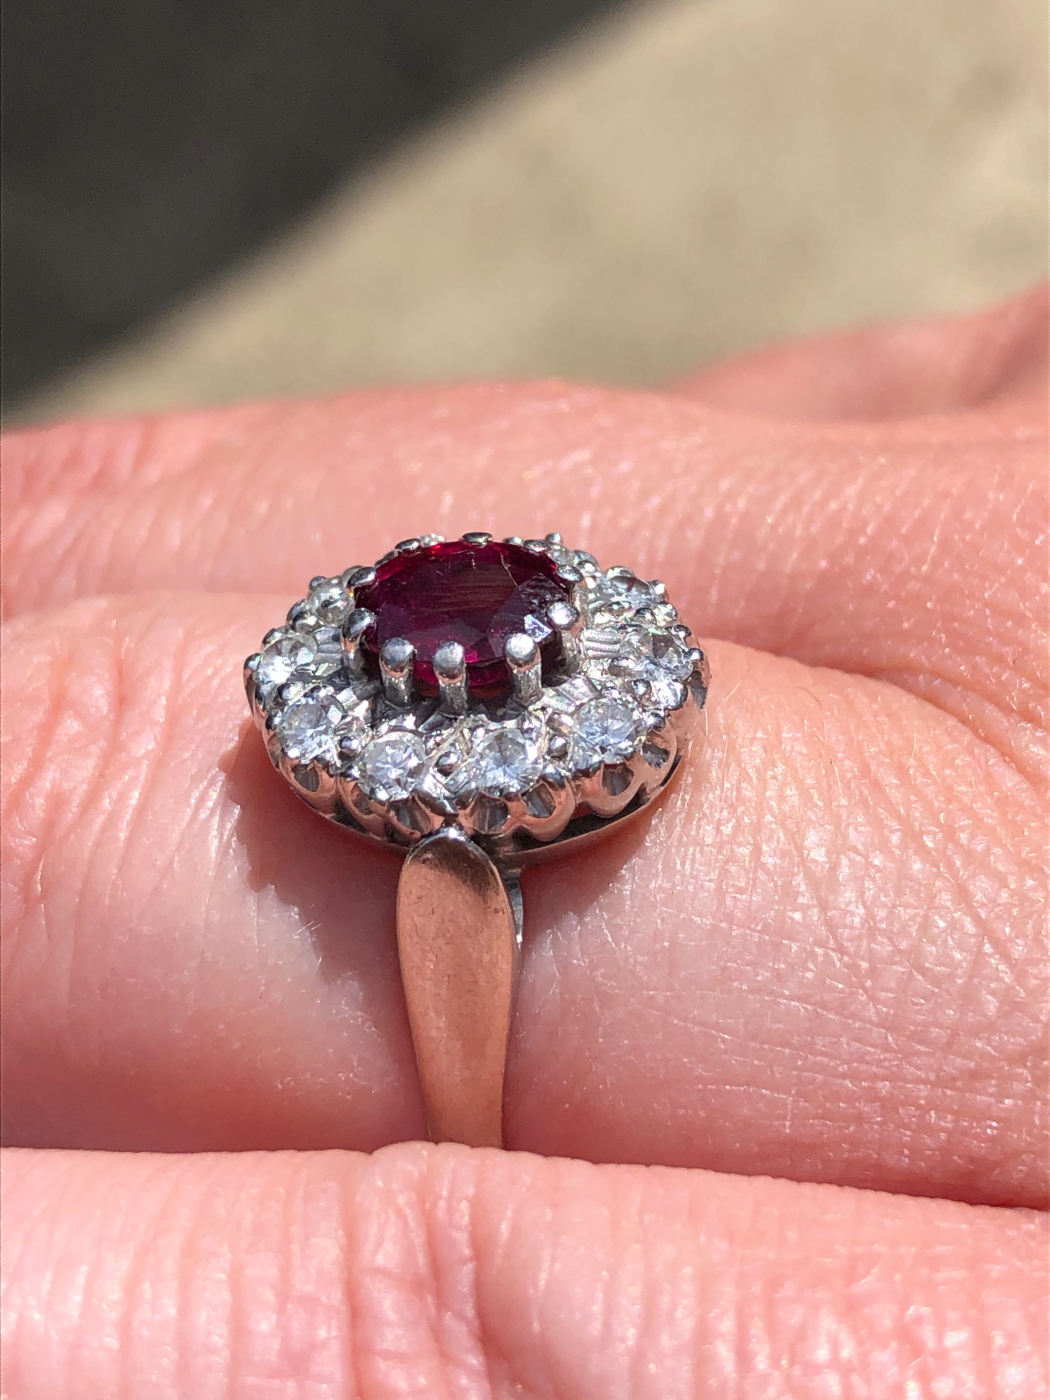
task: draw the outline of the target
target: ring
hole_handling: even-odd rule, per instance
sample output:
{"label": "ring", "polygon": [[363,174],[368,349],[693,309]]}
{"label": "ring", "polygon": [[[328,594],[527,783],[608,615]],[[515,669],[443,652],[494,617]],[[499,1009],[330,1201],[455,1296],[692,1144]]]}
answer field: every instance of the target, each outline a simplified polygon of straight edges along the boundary
{"label": "ring", "polygon": [[431,1137],[476,1146],[502,1146],[503,1083],[522,931],[521,867],[580,847],[644,810],[675,779],[707,694],[710,667],[659,581],[644,581],[624,566],[602,570],[591,554],[566,547],[557,533],[533,540],[471,532],[452,542],[434,534],[403,541],[371,567],[353,567],[334,577],[318,576],[244,667],[249,703],[273,764],[308,805],[359,838],[398,849],[405,857],[397,893],[397,944],[408,1014]]}

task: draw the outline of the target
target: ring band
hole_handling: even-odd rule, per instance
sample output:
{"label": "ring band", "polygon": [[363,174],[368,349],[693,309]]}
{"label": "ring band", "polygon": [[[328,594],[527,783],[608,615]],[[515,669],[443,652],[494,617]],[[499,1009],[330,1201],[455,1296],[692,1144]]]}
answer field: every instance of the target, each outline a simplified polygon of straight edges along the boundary
{"label": "ring band", "polygon": [[502,1146],[503,1084],[521,937],[510,892],[492,860],[473,841],[453,835],[454,830],[427,838],[409,852],[402,869],[397,896],[397,932],[399,961],[430,1135],[434,1141],[458,1141],[474,1146]]}
{"label": "ring band", "polygon": [[352,834],[405,854],[397,897],[397,940],[402,979],[431,1137],[479,1146],[502,1146],[503,1084],[522,931],[521,867],[580,847],[641,812],[670,786],[682,763],[710,682],[707,660],[658,581],[644,581],[622,565],[603,571],[590,553],[566,548],[559,535],[498,541],[482,531],[447,542],[433,535],[403,541],[373,565],[313,579],[307,592],[244,665],[247,697],[273,763],[304,801]]}

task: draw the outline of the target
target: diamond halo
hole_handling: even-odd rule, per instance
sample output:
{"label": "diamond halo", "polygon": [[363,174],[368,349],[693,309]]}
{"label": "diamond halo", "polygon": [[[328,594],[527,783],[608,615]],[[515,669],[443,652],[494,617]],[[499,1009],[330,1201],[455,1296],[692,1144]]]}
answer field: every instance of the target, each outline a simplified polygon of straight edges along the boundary
{"label": "diamond halo", "polygon": [[[359,603],[377,597],[376,580],[387,561],[433,560],[444,543],[435,535],[404,541],[374,566],[313,579],[309,590],[245,664],[245,689],[272,761],[307,803],[350,830],[403,848],[451,826],[507,859],[534,859],[542,850],[638,810],[668,786],[706,699],[709,671],[706,659],[658,581],[644,581],[624,566],[602,570],[591,554],[567,548],[553,532],[540,541],[512,537],[503,543],[536,556],[561,591],[543,596],[543,615],[525,613],[521,631],[505,638],[506,683],[501,694],[472,694],[462,646],[449,642],[419,662],[437,679],[438,696],[424,694],[413,682],[414,647],[398,637],[377,648],[377,616]],[[462,539],[480,551],[492,537],[475,531]]]}

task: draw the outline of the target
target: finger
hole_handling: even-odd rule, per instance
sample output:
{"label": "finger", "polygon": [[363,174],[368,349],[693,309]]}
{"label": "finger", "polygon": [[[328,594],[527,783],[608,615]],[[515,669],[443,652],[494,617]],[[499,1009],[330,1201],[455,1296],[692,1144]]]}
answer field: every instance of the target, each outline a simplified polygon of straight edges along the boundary
{"label": "finger", "polygon": [[1045,1396],[1046,1230],[1039,1216],[784,1183],[635,1168],[606,1168],[496,1153],[411,1145],[367,1158],[341,1154],[164,1157],[17,1152],[4,1164],[5,1394],[27,1397],[150,1395],[152,1400],[230,1400],[263,1394],[328,1395],[383,1400],[408,1394],[672,1400],[676,1397],[865,1395],[875,1400],[978,1394],[989,1400],[1038,1400]]}
{"label": "finger", "polygon": [[[554,526],[604,559],[663,577],[693,629],[818,665],[889,678],[945,707],[1034,775],[1042,770],[1047,694],[1044,649],[1045,442],[1036,432],[986,418],[895,429],[785,428],[713,414],[683,399],[556,387],[486,387],[379,394],[157,421],[148,430],[128,424],[21,435],[9,441],[5,545],[8,607],[15,613],[90,594],[155,588],[268,589],[298,596],[311,576],[366,562],[412,531],[542,533]],[[58,489],[49,459],[75,456],[78,430],[92,440],[88,457],[141,458],[137,470],[114,467],[115,487],[93,466],[90,490]]]}
{"label": "finger", "polygon": [[[798,413],[810,401],[814,418],[846,417],[847,397],[872,415],[881,401],[886,418],[907,417],[903,404],[922,414],[976,408],[1015,397],[1028,399],[1029,411],[1044,409],[1048,330],[1048,288],[1038,287],[974,315],[897,323],[793,342],[726,361],[679,380],[671,392],[700,399],[712,406],[765,414],[778,404]],[[114,493],[134,484],[145,486],[201,469],[210,456],[215,467],[228,466],[244,448],[263,442],[289,410],[306,409],[296,420],[301,429],[313,418],[317,405],[255,403],[224,409],[110,420],[74,421],[8,435],[5,467],[8,504],[53,499],[56,495],[85,496]],[[551,398],[540,393],[547,385],[522,386],[527,396],[519,397],[508,384],[468,387],[466,400],[447,385],[439,393],[447,412],[432,413],[433,391],[367,391],[326,402],[322,408],[337,411],[344,402],[351,431],[355,414],[367,415],[389,432],[399,422],[407,428],[403,446],[412,451],[415,426],[403,418],[406,411],[434,427],[428,447],[445,456],[449,438],[464,428],[463,404],[479,398],[483,418],[485,405],[528,415],[529,392],[535,397],[540,413]],[[548,414],[559,418],[569,413],[579,392],[560,384],[561,395],[549,404]],[[537,414],[525,417],[534,446],[536,442]]]}
{"label": "finger", "polygon": [[5,1140],[43,1144],[180,1148],[350,1144],[363,1149],[422,1134],[424,1127],[388,920],[397,878],[397,858],[359,850],[328,824],[311,818],[274,775],[259,741],[241,745],[247,716],[233,660],[264,621],[266,600],[208,600],[199,596],[170,611],[155,600],[113,608],[89,602],[58,618],[8,629],[4,697],[4,868]]}
{"label": "finger", "polygon": [[1020,422],[1046,416],[1048,290],[1042,286],[978,315],[875,327],[804,340],[743,355],[684,378],[672,390],[713,408],[792,420],[849,420],[873,422],[993,406]]}
{"label": "finger", "polygon": [[[707,744],[651,826],[528,879],[526,948],[507,1086],[507,1129],[512,1146],[568,1155],[769,1173],[1013,1203],[1041,1202],[1046,1189],[1041,1119],[1045,1045],[1042,956],[1040,802],[1027,785],[952,719],[893,688],[715,644]],[[92,601],[9,625],[5,671],[21,678],[5,699],[4,939],[8,1142],[36,1145],[155,1149],[368,1146],[421,1132],[422,1119],[393,951],[395,861],[351,842],[289,796],[247,721],[237,659],[257,640],[274,605],[265,599],[175,595],[162,599]]]}

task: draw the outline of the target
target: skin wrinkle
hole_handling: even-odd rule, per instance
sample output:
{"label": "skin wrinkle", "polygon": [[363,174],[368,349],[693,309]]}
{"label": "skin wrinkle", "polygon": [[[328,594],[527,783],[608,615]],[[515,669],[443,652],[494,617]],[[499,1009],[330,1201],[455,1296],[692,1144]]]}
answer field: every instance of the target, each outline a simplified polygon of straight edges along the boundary
{"label": "skin wrinkle", "polygon": [[[44,832],[37,845],[41,855],[41,885],[60,889],[59,879],[46,880],[43,871],[47,854],[60,847],[85,810],[97,807],[97,816],[80,851],[81,869],[91,869],[100,848],[99,836],[109,814],[119,809],[117,785],[110,786],[106,778],[120,756],[122,706],[107,703],[107,696],[121,697],[122,640],[112,628],[107,628],[102,639],[105,645],[92,653],[77,639],[75,645],[79,656],[89,656],[94,686],[75,686],[76,667],[68,662],[53,669],[62,683],[62,706],[58,737],[61,756],[57,764],[43,765],[48,795],[56,794],[59,809],[67,809],[66,793],[73,790],[80,798],[79,806],[71,804],[70,819],[57,831],[57,823]],[[64,970],[64,985],[59,992],[58,1005],[67,1006],[73,1001],[75,986],[90,986],[93,979],[81,975],[86,953],[90,962],[90,943],[75,935],[81,923],[80,902],[74,899],[69,910],[75,936],[66,942],[68,956]],[[87,759],[77,775],[69,761],[73,754],[85,755],[84,734],[93,733],[97,725],[101,731],[93,762]],[[43,943],[49,953],[54,944],[47,921],[53,900],[45,896],[39,907],[43,924]],[[99,1051],[95,1036],[81,1041],[78,1051],[88,1063],[97,1062]]]}
{"label": "skin wrinkle", "polygon": [[[962,823],[956,821],[949,840],[938,842],[937,854],[954,865],[956,878],[953,894],[953,909],[958,907],[957,901],[962,897],[966,903],[968,897],[969,884],[962,884],[958,877],[960,873],[959,850],[965,846],[979,857],[980,853],[972,839],[964,841],[966,820],[970,809],[966,809]],[[926,831],[936,831],[940,836],[942,829],[943,816],[936,803],[923,804],[924,789],[922,784],[913,784],[912,790],[930,819]],[[975,920],[986,930],[986,937],[995,940],[997,933],[995,922]],[[873,768],[869,768],[866,778],[868,783],[883,786],[883,781]],[[975,895],[971,903],[972,912],[976,915],[985,912],[978,909]],[[998,779],[1008,787],[1011,775],[1008,771]],[[961,735],[960,752],[967,741]],[[944,776],[944,764],[938,776]],[[953,812],[963,812],[957,806]],[[931,943],[930,947],[937,947],[937,943]]]}
{"label": "skin wrinkle", "polygon": [[916,671],[888,671],[876,677],[891,685],[913,692],[918,698],[960,722],[1020,773],[1040,797],[1046,792],[1046,761],[1048,752],[1045,726],[1041,720],[1018,719],[1015,714],[1012,724],[1007,722],[1002,712],[979,696],[958,689],[953,681]]}
{"label": "skin wrinkle", "polygon": [[[197,1258],[207,1247],[207,1231],[201,1231],[206,1191],[188,1200],[186,1162],[183,1158],[172,1173],[172,1186],[162,1212],[158,1212],[158,1219],[178,1225],[170,1249],[154,1262],[143,1291],[141,1312],[137,1324],[130,1328],[125,1375],[130,1379],[135,1372],[140,1337],[148,1334],[158,1311],[156,1299],[167,1298],[164,1314],[177,1341],[176,1346],[165,1349],[163,1356],[173,1386],[181,1385],[185,1374],[184,1358],[189,1352],[198,1368],[207,1368],[210,1358],[219,1354],[213,1338],[208,1346],[209,1325],[222,1307],[213,1296],[196,1320],[202,1325],[196,1327],[187,1303],[187,1294],[191,1286],[199,1294],[206,1289],[206,1271]],[[158,1357],[147,1357],[141,1371],[145,1378],[156,1386],[158,1378]],[[127,1301],[126,1310],[130,1318],[136,1301],[133,1294]],[[158,1228],[153,1235],[154,1244],[163,1234]],[[217,1371],[225,1373],[225,1366],[220,1357]],[[207,1180],[206,1167],[202,1162],[202,1177]],[[197,1240],[199,1231],[205,1238]],[[228,1325],[228,1315],[222,1320]]]}
{"label": "skin wrinkle", "polygon": [[[78,1270],[77,1307],[72,1327],[71,1363],[74,1370],[79,1371],[82,1365],[87,1371],[98,1344],[95,1326],[95,1316],[105,1312],[108,1301],[119,1299],[122,1282],[128,1273],[129,1253],[133,1253],[137,1241],[132,1242],[131,1249],[125,1242],[115,1261],[116,1267],[108,1279],[103,1264],[108,1264],[104,1226],[101,1218],[88,1218],[86,1236],[79,1241],[84,1248],[84,1262]],[[67,1223],[63,1212],[58,1212],[56,1218],[60,1234],[55,1256],[58,1262],[55,1285],[62,1286],[62,1276],[69,1268],[71,1221]],[[120,1324],[120,1310],[114,1309],[110,1332],[117,1332]],[[76,1193],[76,1176],[71,1173],[70,1182],[72,1189]],[[111,1204],[118,1205],[119,1195]],[[60,1385],[54,1388],[60,1392]]]}
{"label": "skin wrinkle", "polygon": [[[429,1385],[440,1385],[442,1394],[451,1398],[459,1380],[466,1380],[464,1362],[468,1356],[476,1363],[484,1358],[482,1354],[458,1350],[455,1323],[470,1308],[470,1301],[464,1306],[461,1294],[476,1301],[476,1284],[470,1277],[473,1261],[468,1239],[462,1237],[464,1219],[469,1219],[469,1203],[466,1217],[450,1218],[446,1206],[453,1182],[443,1178],[427,1180],[428,1195],[434,1206],[431,1210],[421,1209],[420,1190],[424,1182],[405,1183],[406,1198],[400,1210],[415,1245],[413,1288],[427,1294],[430,1304],[427,1317],[428,1338],[437,1363],[435,1377],[420,1387],[419,1396],[425,1395]],[[462,1279],[453,1264],[453,1259],[467,1267],[467,1277]],[[430,1289],[419,1289],[420,1278],[433,1281]]]}
{"label": "skin wrinkle", "polygon": [[[805,831],[794,830],[791,822],[786,822],[784,828],[785,837],[797,855],[801,855],[807,844]],[[806,883],[811,895],[815,893],[812,870],[799,863],[797,873]],[[772,805],[755,794],[753,810],[766,811],[771,805],[781,808],[782,798]],[[786,779],[795,772],[790,760],[790,745],[786,750],[786,760],[780,769]],[[791,908],[797,910],[805,908],[806,904],[798,899],[799,891],[796,887],[792,892]],[[805,781],[796,776],[795,787],[797,791],[802,791],[808,786]],[[763,772],[766,766],[760,761],[756,766],[758,772]],[[811,897],[809,907],[819,907],[819,902]],[[863,982],[864,973],[861,969],[857,983]],[[864,996],[870,995],[865,984],[862,989]],[[766,862],[755,862],[755,870]],[[757,902],[760,906],[766,903],[760,897]],[[812,821],[812,817],[807,813],[808,820]],[[836,941],[840,949],[844,946]]]}
{"label": "skin wrinkle", "polygon": [[[496,1377],[502,1382],[509,1370],[497,1338],[488,1336],[484,1324],[485,1310],[482,1304],[478,1262],[482,1255],[482,1246],[477,1236],[476,1179],[469,1173],[457,1171],[456,1185],[463,1192],[458,1206],[454,1203],[448,1216],[453,1222],[453,1229],[449,1232],[452,1240],[463,1239],[463,1252],[456,1262],[465,1275],[466,1283],[461,1299],[458,1289],[450,1313],[456,1325],[453,1341],[461,1347],[466,1340],[467,1348],[473,1348],[475,1360],[469,1367],[450,1365],[448,1369],[453,1382],[459,1373],[464,1381],[476,1380],[475,1388],[482,1394],[497,1394]],[[493,1256],[498,1258],[498,1242]]]}
{"label": "skin wrinkle", "polygon": [[[421,1176],[397,1168],[396,1206],[391,1215],[411,1253],[411,1274],[402,1282],[409,1285],[417,1301],[418,1321],[425,1328],[430,1356],[425,1367],[408,1366],[417,1379],[410,1393],[424,1396],[436,1389],[451,1398],[453,1376],[483,1359],[457,1352],[455,1330],[450,1335],[449,1323],[479,1301],[475,1282],[460,1279],[454,1266],[450,1274],[448,1266],[454,1259],[467,1264],[468,1273],[473,1273],[474,1264],[470,1249],[470,1202],[458,1219],[449,1221],[446,1202],[455,1189],[455,1162],[444,1162],[444,1170],[434,1172],[427,1158]],[[396,1382],[404,1373],[402,1364],[418,1350],[407,1335],[389,1352],[389,1378]],[[396,1290],[401,1283],[393,1258],[389,1281]],[[480,1318],[467,1334],[476,1336],[482,1326]],[[420,1294],[424,1305],[418,1308]]]}
{"label": "skin wrinkle", "polygon": [[[140,1380],[135,1363],[137,1334],[152,1320],[155,1281],[151,1246],[153,1241],[149,1234],[145,1234],[129,1252],[121,1281],[121,1291],[128,1301],[118,1312],[114,1339],[122,1355],[128,1358],[128,1363],[123,1369],[119,1400],[135,1400],[135,1393]],[[181,1181],[176,1173],[162,1186],[158,1208],[158,1218],[170,1217],[174,1225],[179,1219],[178,1203]]]}
{"label": "skin wrinkle", "polygon": [[[984,952],[988,951],[990,940],[994,938],[994,925],[986,919],[982,919],[975,900],[967,898],[962,900],[963,905],[969,904],[974,917],[972,923],[975,935],[967,965],[961,980],[961,985],[972,984],[975,988],[979,985],[975,974],[979,960]],[[960,895],[957,881],[951,895],[950,906],[953,912],[957,909]],[[1004,983],[1016,985],[1016,977],[1003,978]],[[956,849],[950,845],[946,854],[950,860]],[[981,929],[985,930],[982,938],[980,933]],[[995,1024],[991,1016],[990,1023]]]}
{"label": "skin wrinkle", "polygon": [[[273,1299],[270,1325],[259,1327],[252,1316],[246,1329],[253,1359],[252,1370],[261,1380],[296,1383],[304,1394],[339,1393],[338,1346],[332,1347],[333,1326],[341,1331],[342,1302],[339,1294],[330,1298],[318,1277],[325,1281],[337,1273],[345,1256],[345,1242],[333,1239],[331,1229],[334,1214],[331,1203],[316,1212],[318,1229],[304,1229],[301,1218],[308,1207],[308,1197],[326,1189],[319,1180],[304,1181],[302,1172],[296,1171],[294,1188],[276,1202],[266,1202],[261,1213],[270,1218],[278,1215],[286,1246],[276,1253],[266,1279],[267,1296]],[[316,1258],[303,1257],[305,1240],[313,1238],[310,1251]]]}
{"label": "skin wrinkle", "polygon": [[[778,1289],[774,1283],[763,1281],[757,1289],[749,1286],[744,1253],[749,1235],[747,1224],[765,1227],[767,1214],[757,1202],[751,1203],[750,1221],[740,1221],[734,1233],[736,1247],[723,1252],[739,1261],[736,1280],[739,1290],[740,1305],[734,1318],[736,1343],[735,1365],[720,1379],[729,1386],[735,1385],[742,1392],[741,1378],[745,1375],[749,1365],[764,1379],[771,1373],[779,1378],[788,1368],[787,1358],[778,1366],[773,1355],[773,1339],[777,1335],[776,1315]],[[705,1214],[701,1218],[701,1229],[707,1234],[712,1227]],[[763,1238],[766,1231],[756,1230],[755,1238]],[[783,1346],[790,1339],[785,1335]]]}
{"label": "skin wrinkle", "polygon": [[[346,1392],[356,1397],[364,1395],[363,1380],[359,1358],[364,1349],[358,1295],[352,1281],[341,1264],[340,1269],[344,1283],[343,1293],[344,1299],[344,1330],[342,1352]],[[356,1190],[349,1189],[336,1194],[337,1216],[338,1227],[346,1248],[346,1261],[362,1252],[359,1240],[359,1213],[356,1208]]]}
{"label": "skin wrinkle", "polygon": [[[204,883],[194,880],[201,916],[193,922],[202,932],[195,956],[189,955],[185,965],[194,969],[194,984],[187,989],[187,1019],[192,1019],[198,1003],[202,1004],[202,1018],[207,1018],[211,1011],[208,984],[211,974],[207,955],[209,934],[217,924],[221,926],[222,914],[221,907],[214,919],[209,913],[216,903],[216,887],[220,877],[220,863],[214,859],[205,863]],[[171,877],[177,881],[181,853],[188,855],[192,865],[192,848],[195,825],[200,826],[206,813],[192,795],[183,810],[184,824],[166,865]],[[224,798],[218,783],[211,787],[209,809],[218,807]],[[265,968],[256,943],[256,962],[260,984],[265,984]],[[163,866],[159,872],[158,890],[166,873]],[[247,920],[248,929],[257,929],[256,919]]]}
{"label": "skin wrinkle", "polygon": [[[259,1218],[258,1200],[262,1187],[254,1180],[250,1180],[247,1191],[230,1201],[230,1214],[233,1233],[227,1289],[230,1298],[229,1365],[232,1374],[245,1377],[248,1391],[262,1380],[254,1353],[249,1322],[261,1329],[271,1329],[275,1324],[274,1309],[278,1302],[276,1294],[261,1281],[262,1269],[270,1262],[269,1251],[257,1262],[252,1253],[245,1253],[244,1243],[260,1235],[257,1225]],[[277,1240],[274,1247],[288,1247],[285,1241]]]}
{"label": "skin wrinkle", "polygon": [[57,1216],[62,1202],[63,1186],[60,1173],[55,1173],[50,1193],[31,1197],[22,1210],[19,1233],[9,1232],[4,1241],[2,1257],[3,1270],[2,1309],[0,1313],[0,1356],[7,1353],[7,1348],[17,1330],[21,1301],[24,1294],[31,1292],[36,1315],[51,1318],[53,1326],[66,1322],[69,1315],[78,1309],[80,1301],[75,1287],[67,1289],[68,1299],[63,1299],[64,1307],[54,1306],[55,1258],[50,1254],[40,1267],[33,1268],[35,1262],[26,1242],[35,1234],[50,1231],[51,1223]]}
{"label": "skin wrinkle", "polygon": [[[945,901],[951,912],[954,926],[958,927],[958,912],[967,912],[971,915],[970,926],[975,934],[982,923],[980,909],[975,895],[966,888],[961,888],[957,880],[952,885],[951,899]],[[913,955],[905,965],[905,976],[910,979],[920,976],[920,970],[916,963],[915,957],[925,952],[924,929],[916,930],[916,936],[911,945]],[[935,854],[958,867],[954,842],[939,843],[936,853],[931,849],[931,855]],[[916,805],[923,808],[921,786],[916,785],[911,790],[919,800]],[[970,961],[971,970],[978,953],[976,939]],[[929,818],[934,818],[933,803],[927,806],[924,814]],[[906,985],[900,989],[902,995],[908,990]],[[920,840],[924,829],[919,827]],[[929,831],[931,827],[926,825],[925,830]],[[932,946],[938,946],[934,940]]]}
{"label": "skin wrinkle", "polygon": [[[133,744],[134,730],[126,723],[120,735],[122,756],[134,758],[139,766],[131,781],[137,784],[135,795],[126,808],[127,823],[122,830],[117,848],[126,851],[134,838],[134,827],[141,824],[149,812],[151,791],[157,787],[163,764],[162,756],[173,748],[177,725],[172,703],[185,688],[178,683],[187,673],[188,648],[185,631],[177,626],[165,640],[166,644],[156,648],[160,658],[160,667],[149,676],[149,694],[153,704],[139,744]],[[118,715],[138,721],[138,698],[143,692],[136,664],[140,653],[149,655],[155,615],[147,620],[146,631],[134,639],[128,636],[121,639],[114,709]],[[166,878],[177,857],[177,844],[169,859],[169,868],[159,871],[160,879]],[[185,832],[188,813],[184,806],[176,815]]]}
{"label": "skin wrinkle", "polygon": [[[118,833],[108,833],[109,849],[118,853],[107,891],[99,896],[102,907],[112,907],[114,886],[119,883],[133,888],[139,863],[136,845],[152,842],[151,808],[162,808],[162,802],[153,800],[163,768],[162,756],[177,747],[172,741],[177,722],[172,715],[171,699],[176,692],[185,700],[188,687],[175,685],[175,677],[186,674],[186,646],[181,628],[174,633],[174,646],[161,646],[161,668],[150,668],[150,696],[156,698],[138,746],[132,741],[134,733],[126,725],[122,736],[124,751],[139,760],[139,768],[127,778],[133,794],[124,810]],[[180,851],[198,813],[195,801],[195,792],[177,806],[175,820],[169,826],[169,837],[175,837],[156,872],[152,885],[139,893],[139,905],[146,910],[164,888],[176,880]],[[122,696],[116,712],[141,719],[129,697],[142,691],[138,686],[123,679],[116,684]],[[201,941],[193,957],[185,959],[184,965],[195,969],[198,983],[205,972],[204,919],[192,919],[187,924],[202,928]],[[125,641],[120,654],[120,678],[126,678],[140,648]],[[106,862],[89,860],[85,868],[105,868]],[[199,902],[202,891],[194,881],[194,899]],[[149,623],[141,644],[149,643]],[[120,971],[117,966],[117,994],[119,998]]]}
{"label": "skin wrinkle", "polygon": [[26,1215],[26,1234],[12,1239],[13,1232],[5,1232],[3,1259],[5,1275],[3,1294],[5,1306],[0,1316],[2,1339],[0,1346],[4,1353],[16,1332],[19,1307],[23,1295],[30,1295],[39,1317],[48,1316],[56,1325],[65,1327],[69,1343],[75,1341],[87,1267],[82,1262],[60,1296],[56,1283],[58,1268],[56,1259],[50,1255],[42,1267],[34,1267],[33,1252],[24,1245],[29,1231],[52,1232],[60,1219],[63,1196],[69,1194],[68,1185],[57,1175],[51,1195],[29,1203]]}
{"label": "skin wrinkle", "polygon": [[[5,734],[3,746],[3,767],[6,789],[4,811],[6,837],[14,854],[24,856],[26,847],[31,847],[32,839],[26,836],[26,824],[22,817],[35,777],[42,769],[43,752],[49,747],[58,728],[57,719],[62,710],[60,697],[53,685],[47,688],[40,725],[31,728],[30,733],[24,737]],[[23,882],[7,888],[5,896],[9,911],[15,909],[15,918],[24,919],[35,894],[39,906],[42,881],[43,856],[38,860],[29,860]],[[41,853],[46,847],[46,839],[41,845]],[[31,672],[27,679],[31,685],[33,677]]]}
{"label": "skin wrinkle", "polygon": [[76,503],[86,495],[103,493],[127,484],[131,480],[148,479],[166,463],[173,441],[182,445],[176,461],[192,458],[202,445],[202,438],[191,430],[196,418],[189,414],[184,421],[190,432],[171,433],[170,420],[151,414],[123,419],[115,432],[113,419],[56,425],[26,436],[27,451],[4,464],[7,487],[19,498],[33,504],[58,499]]}

